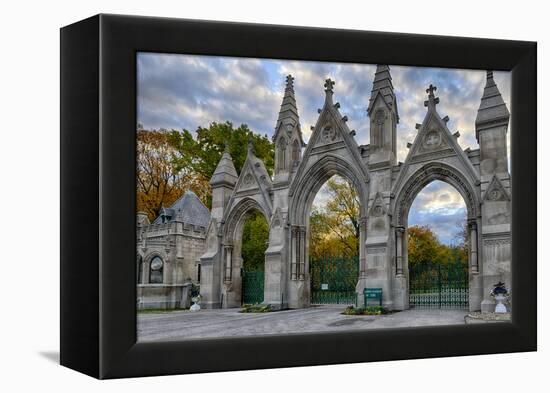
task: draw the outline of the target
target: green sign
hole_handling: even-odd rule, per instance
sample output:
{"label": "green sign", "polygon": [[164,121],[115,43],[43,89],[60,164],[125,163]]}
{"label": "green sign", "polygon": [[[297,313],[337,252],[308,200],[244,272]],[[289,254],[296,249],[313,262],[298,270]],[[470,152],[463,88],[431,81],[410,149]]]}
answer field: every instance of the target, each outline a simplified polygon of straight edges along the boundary
{"label": "green sign", "polygon": [[365,288],[363,292],[364,296],[364,302],[366,307],[368,305],[368,301],[371,300],[378,301],[379,305],[382,306],[382,288]]}

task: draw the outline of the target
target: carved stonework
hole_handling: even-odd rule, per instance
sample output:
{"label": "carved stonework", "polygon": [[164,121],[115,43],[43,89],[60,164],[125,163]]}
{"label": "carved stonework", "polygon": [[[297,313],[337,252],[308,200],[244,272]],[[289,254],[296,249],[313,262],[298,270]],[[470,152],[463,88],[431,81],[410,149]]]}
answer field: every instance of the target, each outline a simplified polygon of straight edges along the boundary
{"label": "carved stonework", "polygon": [[508,245],[511,243],[511,239],[509,238],[497,238],[495,239],[485,239],[484,242],[484,246],[499,246]]}
{"label": "carved stonework", "polygon": [[377,193],[373,202],[373,204],[370,211],[370,215],[373,217],[380,217],[386,214],[386,212],[384,202],[380,194],[381,193]]}
{"label": "carved stonework", "polygon": [[470,186],[461,175],[442,164],[427,164],[413,175],[409,179],[401,191],[401,198],[397,201],[396,218],[397,225],[403,226],[410,207],[414,199],[420,190],[424,188],[426,185],[434,180],[441,180],[449,183],[459,190],[464,198],[468,208],[469,215],[477,216],[478,208],[476,201]]}
{"label": "carved stonework", "polygon": [[329,124],[324,126],[322,131],[321,138],[322,142],[327,143],[331,143],[337,140],[337,134],[336,129],[331,125]]}
{"label": "carved stonework", "polygon": [[254,178],[253,177],[250,173],[246,175],[243,180],[243,184],[247,186],[251,186],[254,182]]}
{"label": "carved stonework", "polygon": [[442,137],[440,132],[436,130],[432,130],[427,133],[426,134],[423,139],[422,144],[423,147],[428,150],[433,150],[439,147],[442,143]]}
{"label": "carved stonework", "polygon": [[511,201],[507,193],[499,179],[494,175],[486,191],[484,200],[493,202],[506,201]]}
{"label": "carved stonework", "polygon": [[387,248],[385,247],[369,247],[366,249],[366,253],[370,255],[373,254],[385,254],[387,250]]}

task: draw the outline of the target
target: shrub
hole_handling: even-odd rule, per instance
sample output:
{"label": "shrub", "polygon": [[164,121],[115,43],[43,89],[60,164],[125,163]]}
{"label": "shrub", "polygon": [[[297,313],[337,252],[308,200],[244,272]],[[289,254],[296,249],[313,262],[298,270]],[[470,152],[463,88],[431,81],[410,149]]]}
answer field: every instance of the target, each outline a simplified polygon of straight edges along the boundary
{"label": "shrub", "polygon": [[245,304],[240,312],[245,313],[264,313],[273,311],[271,305],[267,304],[268,305],[262,304]]}
{"label": "shrub", "polygon": [[383,307],[379,306],[356,307],[352,306],[348,306],[344,311],[343,314],[346,315],[377,315],[388,314],[389,312],[388,310]]}

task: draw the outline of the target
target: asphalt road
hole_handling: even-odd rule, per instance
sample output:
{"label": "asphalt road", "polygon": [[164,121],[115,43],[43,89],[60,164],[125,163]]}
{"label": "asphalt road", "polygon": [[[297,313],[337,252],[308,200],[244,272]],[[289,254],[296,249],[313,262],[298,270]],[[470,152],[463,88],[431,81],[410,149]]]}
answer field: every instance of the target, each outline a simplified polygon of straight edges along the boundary
{"label": "asphalt road", "polygon": [[322,306],[305,309],[290,310],[266,313],[239,313],[240,309],[208,310],[202,310],[198,312],[181,311],[153,314],[138,314],[138,341],[160,341],[243,336],[273,335],[298,333],[393,328],[464,324],[464,317],[468,314],[468,310],[408,310],[380,316],[346,316],[341,314],[345,306]]}

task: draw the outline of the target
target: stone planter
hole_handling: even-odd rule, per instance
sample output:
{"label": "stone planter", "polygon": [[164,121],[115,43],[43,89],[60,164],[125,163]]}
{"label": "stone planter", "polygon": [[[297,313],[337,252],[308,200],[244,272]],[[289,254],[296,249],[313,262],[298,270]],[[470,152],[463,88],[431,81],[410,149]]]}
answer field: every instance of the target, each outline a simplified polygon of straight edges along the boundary
{"label": "stone planter", "polygon": [[191,311],[195,312],[200,310],[201,308],[199,304],[200,300],[200,297],[193,297],[191,300],[193,301],[193,305],[190,307],[190,311]]}

